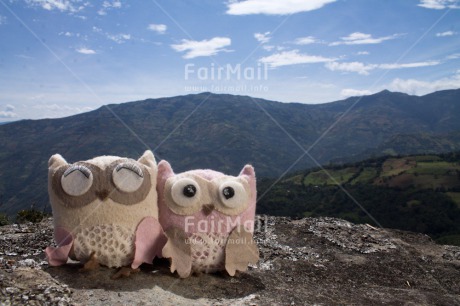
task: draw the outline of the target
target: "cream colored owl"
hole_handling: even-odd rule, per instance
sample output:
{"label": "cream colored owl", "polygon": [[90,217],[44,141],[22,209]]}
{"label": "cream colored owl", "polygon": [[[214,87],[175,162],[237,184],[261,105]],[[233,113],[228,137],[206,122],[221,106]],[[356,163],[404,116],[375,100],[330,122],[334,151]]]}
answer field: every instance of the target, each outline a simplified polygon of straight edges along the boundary
{"label": "cream colored owl", "polygon": [[203,272],[207,273],[226,270],[232,277],[237,270],[245,272],[249,263],[256,264],[259,258],[258,249],[253,239],[254,222],[256,203],[256,185],[254,169],[248,165],[241,171],[240,175],[236,177],[210,170],[194,170],[175,175],[168,162],[163,161],[158,164],[158,171],[159,219],[168,240],[163,250],[163,257],[170,258],[171,262],[171,272],[177,271],[180,277],[184,278],[195,272]]}
{"label": "cream colored owl", "polygon": [[68,257],[83,262],[96,262],[109,267],[121,267],[130,266],[133,270],[143,263],[152,263],[154,256],[161,256],[161,250],[166,241],[158,219],[157,194],[156,190],[157,168],[155,159],[151,151],[146,151],[139,160],[110,156],[104,156],[69,164],[58,154],[52,156],[49,161],[49,181],[48,188],[54,223],[54,235],[57,247],[47,247],[45,251],[49,264],[54,266],[66,264]]}

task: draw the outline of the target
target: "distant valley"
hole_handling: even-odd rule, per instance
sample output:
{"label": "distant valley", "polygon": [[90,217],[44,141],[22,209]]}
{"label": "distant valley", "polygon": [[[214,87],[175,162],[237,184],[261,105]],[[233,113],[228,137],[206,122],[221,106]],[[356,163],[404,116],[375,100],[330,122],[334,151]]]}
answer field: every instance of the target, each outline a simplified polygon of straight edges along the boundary
{"label": "distant valley", "polygon": [[0,126],[0,210],[14,216],[18,210],[33,206],[38,209],[48,209],[47,186],[47,161],[52,154],[60,153],[70,162],[91,158],[100,155],[117,155],[138,158],[147,147],[153,149],[157,160],[168,159],[176,172],[197,168],[210,168],[236,175],[245,163],[251,163],[255,166],[258,177],[277,177],[281,174],[317,166],[307,155],[299,159],[306,149],[321,164],[357,161],[372,156],[387,154],[439,153],[460,150],[460,90],[446,90],[420,97],[386,91],[363,97],[354,97],[331,103],[312,105],[293,103],[282,103],[243,96],[225,95],[205,93],[167,98],[153,99],[105,106],[93,111],[64,118],[36,120],[24,120]]}
{"label": "distant valley", "polygon": [[[443,243],[460,245],[460,152],[437,155],[419,155],[375,158],[344,165],[327,166],[323,169],[318,168],[300,172],[288,176],[271,188],[273,180],[261,180],[258,187],[261,194],[258,204],[258,212],[281,216],[304,217],[330,216],[343,218],[356,223],[368,223],[373,225],[425,233]],[[351,195],[347,195],[344,190]]]}

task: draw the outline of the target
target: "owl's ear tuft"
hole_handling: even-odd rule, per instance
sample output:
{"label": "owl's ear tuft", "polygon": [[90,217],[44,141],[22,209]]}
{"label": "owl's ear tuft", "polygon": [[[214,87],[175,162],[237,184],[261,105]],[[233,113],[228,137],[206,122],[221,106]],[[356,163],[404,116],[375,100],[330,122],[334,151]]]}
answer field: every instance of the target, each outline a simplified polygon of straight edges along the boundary
{"label": "owl's ear tuft", "polygon": [[252,179],[255,179],[255,171],[252,165],[247,164],[247,166],[246,164],[240,173],[240,176],[247,176]]}
{"label": "owl's ear tuft", "polygon": [[164,178],[169,177],[174,175],[174,173],[171,166],[166,160],[162,160],[158,165],[158,177],[160,178]]}
{"label": "owl's ear tuft", "polygon": [[49,169],[55,169],[63,165],[66,165],[67,163],[65,159],[59,154],[55,154],[53,155],[52,155],[48,162],[48,165]]}
{"label": "owl's ear tuft", "polygon": [[156,164],[156,161],[154,156],[151,150],[146,150],[142,156],[138,159],[138,162],[147,166],[148,167],[155,168]]}

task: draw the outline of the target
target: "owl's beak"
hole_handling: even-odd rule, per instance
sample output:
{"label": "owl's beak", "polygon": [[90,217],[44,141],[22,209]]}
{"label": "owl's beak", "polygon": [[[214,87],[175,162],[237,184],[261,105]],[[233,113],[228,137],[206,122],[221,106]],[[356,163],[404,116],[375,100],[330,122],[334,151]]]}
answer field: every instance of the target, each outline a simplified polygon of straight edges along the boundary
{"label": "owl's beak", "polygon": [[110,191],[103,189],[105,190],[97,191],[96,190],[96,194],[99,199],[103,201],[105,201],[108,197],[110,193],[108,192]]}
{"label": "owl's beak", "polygon": [[203,205],[203,209],[202,210],[205,216],[209,216],[207,215],[211,214],[214,209],[215,208],[213,204],[205,204],[207,205]]}

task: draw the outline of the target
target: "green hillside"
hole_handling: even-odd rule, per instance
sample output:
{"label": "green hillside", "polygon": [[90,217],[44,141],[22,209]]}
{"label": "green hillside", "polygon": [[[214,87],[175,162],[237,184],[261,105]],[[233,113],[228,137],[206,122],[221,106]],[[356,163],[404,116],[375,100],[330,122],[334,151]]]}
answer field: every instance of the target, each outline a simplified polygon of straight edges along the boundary
{"label": "green hillside", "polygon": [[303,179],[303,184],[308,185],[365,184],[405,189],[412,187],[419,189],[451,189],[460,186],[460,165],[454,161],[445,161],[440,156],[432,155],[424,156],[391,157],[377,160],[373,163],[365,162],[358,163],[353,165],[309,172]]}
{"label": "green hillside", "polygon": [[[265,194],[258,202],[258,212],[299,217],[304,216],[335,216],[359,223],[369,223],[373,225],[427,233],[440,242],[460,245],[460,152],[437,155],[419,155],[396,157],[386,157],[371,159],[351,164],[330,166],[320,169],[313,169],[293,175],[284,179],[267,192],[268,187],[272,185],[273,180],[263,180],[259,182],[259,194]],[[364,212],[360,205],[370,214]]]}

